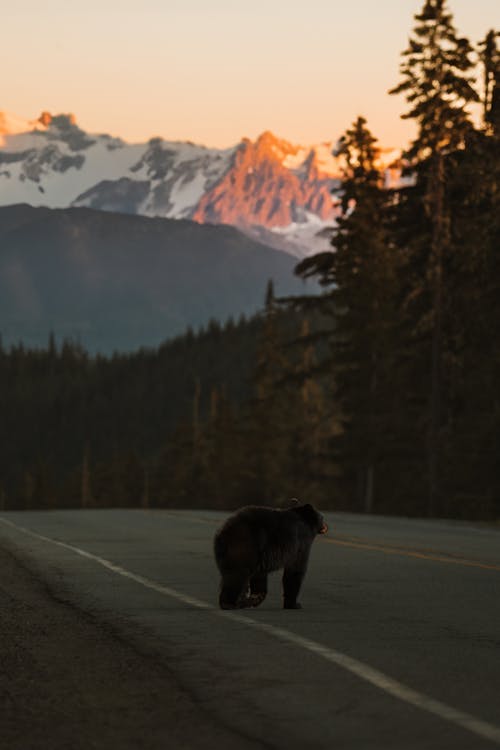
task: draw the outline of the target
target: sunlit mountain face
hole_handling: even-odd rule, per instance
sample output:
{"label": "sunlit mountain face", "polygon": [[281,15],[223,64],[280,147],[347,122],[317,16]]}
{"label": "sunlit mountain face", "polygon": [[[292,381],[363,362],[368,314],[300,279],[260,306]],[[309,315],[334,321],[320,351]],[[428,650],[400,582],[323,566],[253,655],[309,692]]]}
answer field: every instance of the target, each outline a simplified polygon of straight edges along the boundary
{"label": "sunlit mountain face", "polygon": [[[289,143],[266,131],[254,141],[245,139],[229,149],[213,149],[187,142],[174,142],[155,137],[146,143],[132,144],[106,134],[90,134],[81,129],[73,115],[43,113],[36,120],[26,120],[0,111],[0,205],[23,203],[54,208],[85,207],[121,213],[177,219],[190,219],[203,224],[230,224],[271,246],[300,256],[328,248],[337,210],[332,199],[332,189],[338,186],[342,171],[342,162],[333,155],[334,143],[300,146]],[[396,179],[390,167],[397,157],[397,152],[386,150],[380,163],[388,181]]]}

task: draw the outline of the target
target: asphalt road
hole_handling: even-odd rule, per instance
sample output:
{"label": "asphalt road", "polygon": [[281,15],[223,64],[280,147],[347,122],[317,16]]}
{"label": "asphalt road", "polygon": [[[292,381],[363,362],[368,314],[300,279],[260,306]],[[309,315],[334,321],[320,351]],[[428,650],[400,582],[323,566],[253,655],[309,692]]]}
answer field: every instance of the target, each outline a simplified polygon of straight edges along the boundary
{"label": "asphalt road", "polygon": [[[222,613],[217,607],[218,577],[212,554],[212,536],[225,514],[202,511],[88,511],[0,513],[0,547],[11,549],[53,596],[70,604],[74,611],[108,625],[108,632],[146,658],[153,656],[168,665],[176,685],[192,697],[192,727],[203,717],[230,734],[230,747],[367,749],[397,749],[476,750],[500,746],[500,529],[449,522],[431,522],[326,513],[331,532],[315,542],[301,596],[302,610],[281,610],[280,574],[272,576],[268,598],[259,609]],[[224,746],[208,728],[203,736],[193,734],[186,747]],[[145,724],[157,721],[152,706],[145,704],[140,718]],[[167,749],[178,744],[164,737]]]}

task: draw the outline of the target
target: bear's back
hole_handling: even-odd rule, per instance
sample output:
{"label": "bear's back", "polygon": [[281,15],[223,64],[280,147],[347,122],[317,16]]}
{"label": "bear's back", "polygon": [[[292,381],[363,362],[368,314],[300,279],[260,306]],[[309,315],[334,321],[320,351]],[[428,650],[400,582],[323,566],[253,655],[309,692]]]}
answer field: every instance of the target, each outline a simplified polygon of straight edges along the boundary
{"label": "bear's back", "polygon": [[246,565],[250,568],[263,568],[269,571],[280,569],[286,560],[295,555],[300,534],[301,519],[294,513],[287,510],[278,510],[263,506],[246,506],[230,516],[216,534],[214,545],[215,557],[220,570],[237,565]]}

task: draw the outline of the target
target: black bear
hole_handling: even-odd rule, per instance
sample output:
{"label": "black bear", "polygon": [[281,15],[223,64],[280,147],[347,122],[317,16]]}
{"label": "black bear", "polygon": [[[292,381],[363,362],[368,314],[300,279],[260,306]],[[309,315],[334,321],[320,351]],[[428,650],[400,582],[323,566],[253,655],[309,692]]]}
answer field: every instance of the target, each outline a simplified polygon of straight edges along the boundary
{"label": "black bear", "polygon": [[284,567],[283,582],[283,608],[300,609],[297,598],[307,567],[310,549],[316,535],[326,533],[328,528],[322,515],[310,504],[295,504],[286,510],[254,506],[244,507],[231,516],[217,532],[214,541],[215,558],[222,577],[219,604],[222,609],[230,609],[259,606],[267,595],[267,574]]}

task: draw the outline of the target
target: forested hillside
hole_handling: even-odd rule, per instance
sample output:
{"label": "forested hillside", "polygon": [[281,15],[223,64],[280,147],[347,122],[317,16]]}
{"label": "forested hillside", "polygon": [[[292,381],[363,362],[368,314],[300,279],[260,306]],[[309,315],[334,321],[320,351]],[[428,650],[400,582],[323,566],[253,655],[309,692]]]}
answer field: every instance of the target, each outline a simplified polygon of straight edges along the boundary
{"label": "forested hillside", "polygon": [[249,238],[230,226],[201,225],[191,221],[133,216],[83,208],[57,210],[20,205],[0,207],[0,331],[6,344],[22,340],[27,346],[42,347],[52,329],[59,338],[76,339],[91,352],[131,351],[142,346],[157,346],[166,339],[183,334],[188,327],[198,328],[212,318],[224,322],[229,316],[250,315],[258,311],[268,280],[273,279],[279,294],[299,293],[303,284],[293,276],[294,259],[286,253],[274,250]]}
{"label": "forested hillside", "polygon": [[[67,341],[58,345],[52,336],[47,349],[29,350],[20,345],[0,352],[0,445],[1,506],[5,508],[97,507],[142,505],[183,507],[200,506],[228,507],[245,501],[271,502],[299,489],[300,483],[316,487],[320,479],[306,459],[316,448],[321,430],[315,423],[322,403],[318,388],[309,380],[302,382],[303,365],[310,356],[294,343],[304,326],[302,316],[277,310],[269,284],[266,313],[248,320],[230,321],[223,327],[213,320],[204,331],[188,333],[155,349],[143,349],[131,355],[117,354],[112,357],[90,356],[80,345]],[[310,419],[310,432],[303,433],[305,419]]]}
{"label": "forested hillside", "polygon": [[[78,506],[93,499],[99,504],[135,504],[140,501],[146,468],[178,426],[192,423],[194,404],[201,420],[205,418],[215,393],[239,405],[249,396],[251,374],[260,323],[258,318],[247,322],[243,319],[236,324],[230,320],[223,328],[213,320],[206,329],[195,334],[190,332],[155,349],[143,349],[133,354],[116,354],[112,357],[91,356],[78,344],[67,340],[59,344],[52,335],[45,349],[28,349],[21,345],[0,352],[0,426],[2,503],[8,507],[29,507]],[[82,499],[82,471],[92,477],[92,493]]]}

